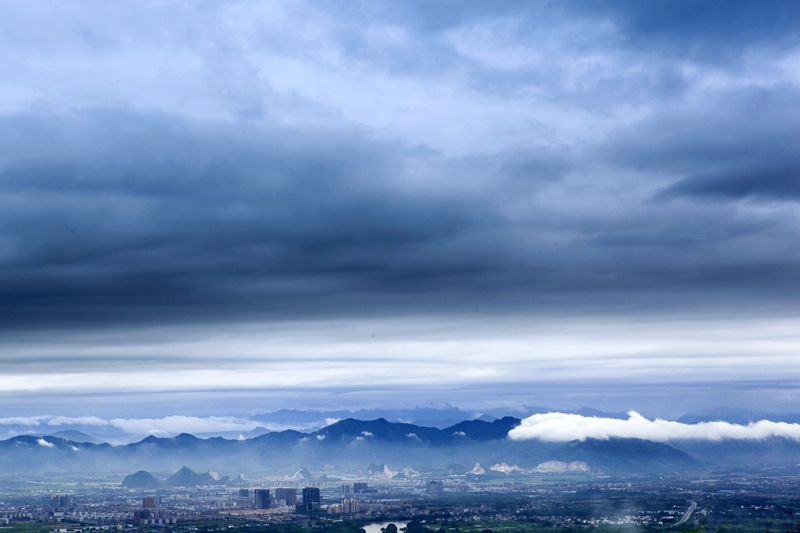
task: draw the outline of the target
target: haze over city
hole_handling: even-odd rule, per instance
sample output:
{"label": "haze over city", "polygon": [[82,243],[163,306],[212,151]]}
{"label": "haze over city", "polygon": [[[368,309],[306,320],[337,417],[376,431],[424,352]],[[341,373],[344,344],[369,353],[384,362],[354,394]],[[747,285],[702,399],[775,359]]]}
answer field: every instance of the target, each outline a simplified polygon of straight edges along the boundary
{"label": "haze over city", "polygon": [[[443,418],[525,418],[508,436],[560,441],[607,435],[655,440],[797,438],[800,368],[800,73],[799,4],[792,2],[78,2],[0,3],[0,438],[76,427],[123,443],[148,435],[245,434],[257,428],[317,430],[360,410],[440,410]],[[284,409],[321,413],[292,423],[261,416]],[[697,426],[712,419],[677,419],[696,413],[716,414],[727,426]],[[743,429],[763,418],[777,424]]]}

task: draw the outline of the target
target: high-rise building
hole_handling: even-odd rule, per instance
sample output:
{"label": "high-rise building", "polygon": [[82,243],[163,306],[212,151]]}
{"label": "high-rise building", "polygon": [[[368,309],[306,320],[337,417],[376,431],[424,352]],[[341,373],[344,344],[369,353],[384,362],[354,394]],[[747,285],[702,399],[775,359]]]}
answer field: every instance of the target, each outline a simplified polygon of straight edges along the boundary
{"label": "high-rise building", "polygon": [[340,486],[340,495],[344,497],[344,496],[348,496],[352,494],[352,486],[348,484],[343,484],[341,485]]}
{"label": "high-rise building", "polygon": [[342,513],[355,513],[359,512],[360,508],[359,501],[355,499],[349,499],[342,499]]}
{"label": "high-rise building", "polygon": [[63,494],[62,495],[56,494],[52,494],[50,497],[50,506],[57,509],[65,509],[69,508],[70,504],[70,499],[69,495]]}
{"label": "high-rise building", "polygon": [[142,524],[146,524],[150,517],[150,511],[146,509],[136,510],[133,513],[133,522],[138,525]]}
{"label": "high-rise building", "polygon": [[328,513],[333,514],[351,514],[359,512],[360,508],[359,501],[355,499],[345,498],[338,504],[332,504],[327,507]]}
{"label": "high-rise building", "polygon": [[440,494],[444,492],[444,486],[442,481],[436,480],[430,480],[427,485],[427,492],[434,494]]}
{"label": "high-rise building", "polygon": [[320,503],[320,489],[316,487],[306,487],[302,489],[302,495],[303,499],[302,504],[302,512],[308,513],[317,512],[319,511]]}
{"label": "high-rise building", "polygon": [[238,494],[239,498],[248,498],[250,497],[250,493],[249,489],[239,489]]}
{"label": "high-rise building", "polygon": [[151,496],[147,496],[149,497],[144,497],[143,500],[142,507],[146,509],[153,508],[155,507],[156,503],[156,499]]}
{"label": "high-rise building", "polygon": [[269,509],[271,502],[269,489],[254,489],[255,503],[255,509]]}
{"label": "high-rise building", "polygon": [[366,482],[357,482],[353,484],[353,491],[357,494],[361,492],[366,491],[368,487],[368,483]]}
{"label": "high-rise building", "polygon": [[283,505],[293,507],[297,506],[297,490],[294,488],[275,488],[275,499],[276,503],[283,502]]}

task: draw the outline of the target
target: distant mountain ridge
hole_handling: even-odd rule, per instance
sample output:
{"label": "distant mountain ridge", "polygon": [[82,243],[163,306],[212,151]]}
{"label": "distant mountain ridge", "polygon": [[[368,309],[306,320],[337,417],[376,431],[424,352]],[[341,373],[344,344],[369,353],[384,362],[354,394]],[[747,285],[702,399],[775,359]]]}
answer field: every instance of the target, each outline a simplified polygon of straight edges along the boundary
{"label": "distant mountain ridge", "polygon": [[705,411],[685,414],[676,420],[680,423],[693,424],[705,422],[723,421],[735,424],[746,425],[757,422],[761,420],[769,420],[775,422],[800,423],[800,413],[779,413],[759,412],[748,409],[736,408],[713,408]]}
{"label": "distant mountain ridge", "polygon": [[185,466],[183,466],[180,470],[165,480],[164,485],[168,487],[190,487],[216,485],[223,485],[228,483],[229,477],[218,478],[214,476],[209,472],[201,474],[197,473]]}
{"label": "distant mountain ridge", "polygon": [[[475,419],[465,420],[441,429],[383,419],[359,420],[352,418],[337,421],[317,431],[303,432],[292,430],[265,433],[250,438],[230,439],[215,437],[202,439],[187,433],[168,438],[150,436],[134,443],[124,445],[96,444],[49,436],[17,436],[0,442],[0,461],[7,466],[0,476],[45,475],[75,472],[118,472],[122,475],[135,472],[126,482],[144,487],[155,482],[144,473],[178,471],[171,477],[155,483],[176,486],[214,485],[223,482],[224,477],[196,473],[207,470],[261,476],[267,471],[278,473],[288,479],[299,476],[306,480],[312,477],[308,470],[320,472],[320,480],[331,467],[377,476],[458,475],[508,476],[559,469],[538,467],[543,464],[587,464],[586,472],[621,472],[681,471],[715,464],[731,464],[748,467],[779,465],[786,467],[800,463],[800,442],[777,438],[751,442],[684,442],[668,444],[637,439],[591,439],[561,443],[535,440],[515,441],[506,438],[510,430],[522,422],[519,418],[509,416],[490,421]],[[365,470],[369,464],[383,465],[379,473]],[[469,465],[488,465],[477,469]]]}
{"label": "distant mountain ridge", "polygon": [[[247,439],[271,432],[280,432],[289,429],[304,433],[321,430],[337,421],[349,419],[368,421],[382,418],[391,423],[405,423],[423,427],[446,429],[463,422],[476,420],[490,422],[507,417],[523,419],[531,415],[558,412],[584,416],[627,420],[629,416],[627,412],[608,412],[589,407],[574,409],[553,409],[544,407],[524,406],[514,409],[491,409],[479,412],[465,410],[445,404],[404,409],[336,410],[324,411],[284,409],[270,413],[242,416],[242,429],[191,431],[194,436],[200,438],[222,437],[228,439]],[[44,417],[18,418],[8,418],[0,427],[0,439],[22,435],[51,436],[64,438],[73,442],[83,442],[121,444],[139,442],[148,435],[135,432],[133,428],[148,427],[140,424],[127,425],[109,420],[102,423],[84,423],[78,418],[66,420],[48,415]],[[675,421],[692,424],[700,422],[719,421],[741,424],[763,420],[778,422],[800,423],[800,413],[771,413],[738,408],[712,408],[705,411],[684,414]],[[50,418],[58,418],[57,425],[50,425]],[[656,414],[640,413],[649,418],[654,418]],[[159,435],[166,437],[177,435],[163,432]]]}
{"label": "distant mountain ridge", "polygon": [[497,440],[506,438],[509,431],[521,423],[520,419],[512,417],[506,417],[490,422],[479,420],[464,421],[443,429],[419,426],[414,424],[400,423],[393,423],[381,418],[369,421],[356,420],[352,418],[340,421],[310,434],[320,440],[330,439],[332,441],[355,440],[374,440],[412,445],[419,443],[438,445],[458,444],[466,439],[476,441]]}
{"label": "distant mountain ridge", "polygon": [[99,444],[103,443],[103,441],[83,432],[75,430],[65,430],[47,434],[54,437],[61,438],[72,442]]}
{"label": "distant mountain ridge", "polygon": [[[239,429],[223,429],[190,431],[193,435],[200,438],[221,437],[228,439],[247,439],[272,431],[294,430],[306,433],[319,430],[337,421],[351,418],[359,420],[372,420],[383,418],[392,423],[407,423],[424,427],[447,428],[466,420],[477,420],[489,422],[509,416],[516,418],[525,418],[533,414],[555,411],[546,407],[524,406],[513,409],[499,408],[482,411],[470,411],[443,404],[436,405],[399,409],[364,409],[355,411],[341,410],[322,411],[285,409],[269,413],[241,416],[243,426]],[[145,433],[138,433],[139,429],[148,425],[126,424],[124,420],[85,423],[79,418],[68,419],[48,415],[40,417],[6,419],[0,426],[0,439],[21,435],[48,435],[65,438],[74,442],[107,442],[113,444],[136,443],[149,435]],[[608,418],[627,418],[627,414],[605,412],[590,408],[565,411],[590,416],[600,416]],[[160,436],[168,437],[178,435],[161,432]],[[50,425],[57,418],[57,424]],[[81,433],[66,434],[73,431]]]}
{"label": "distant mountain ridge", "polygon": [[228,476],[217,478],[211,472],[201,473],[197,473],[185,466],[183,466],[175,473],[163,481],[158,481],[150,472],[142,470],[127,476],[123,480],[121,486],[125,488],[136,489],[153,489],[161,487],[192,487],[218,485],[225,485],[229,483],[230,479]]}

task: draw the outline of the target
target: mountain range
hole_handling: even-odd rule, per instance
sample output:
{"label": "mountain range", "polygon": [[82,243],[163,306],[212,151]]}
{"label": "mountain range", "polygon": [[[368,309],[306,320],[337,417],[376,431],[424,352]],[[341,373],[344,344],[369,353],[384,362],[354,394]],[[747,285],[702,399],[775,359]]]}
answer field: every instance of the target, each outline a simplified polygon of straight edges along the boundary
{"label": "mountain range", "polygon": [[[212,429],[215,424],[213,417],[199,418],[176,416],[159,419],[119,419],[105,420],[94,417],[71,418],[60,416],[8,417],[0,419],[0,439],[21,435],[54,436],[75,442],[124,444],[138,442],[156,430],[159,437],[171,437],[187,431],[200,438],[221,437],[228,439],[248,439],[268,433],[290,429],[306,433],[320,430],[337,421],[346,419],[369,420],[383,419],[395,423],[406,423],[418,426],[445,429],[468,419],[489,422],[509,416],[522,419],[532,415],[559,411],[546,407],[524,406],[514,409],[492,409],[480,412],[467,411],[444,403],[407,409],[331,410],[323,411],[287,409],[259,414],[239,415],[232,418],[240,428]],[[708,411],[684,414],[676,421],[691,424],[710,421],[722,421],[741,424],[763,420],[795,423],[800,422],[800,414],[760,412],[733,408],[715,408]],[[626,420],[629,416],[628,412],[611,412],[585,407],[575,410],[560,411],[576,415]],[[188,428],[193,426],[210,428],[201,431]]]}
{"label": "mountain range", "polygon": [[[274,476],[333,479],[342,473],[381,477],[428,475],[498,476],[570,472],[622,474],[656,472],[686,472],[700,469],[777,467],[794,468],[800,461],[800,444],[793,440],[775,438],[758,441],[684,442],[669,444],[638,439],[587,439],[563,443],[508,440],[507,433],[522,421],[518,418],[508,416],[495,420],[467,420],[442,428],[378,419],[366,421],[349,418],[310,432],[291,430],[267,432],[250,438],[230,439],[215,437],[202,439],[186,433],[169,438],[151,436],[134,443],[118,445],[65,438],[78,435],[66,434],[62,437],[23,435],[0,441],[0,464],[4,478],[32,478],[85,475],[123,476],[138,471],[140,485],[190,486],[226,482],[226,477],[194,472],[215,471],[258,477]],[[162,476],[178,470],[172,477],[157,482],[149,471]]]}

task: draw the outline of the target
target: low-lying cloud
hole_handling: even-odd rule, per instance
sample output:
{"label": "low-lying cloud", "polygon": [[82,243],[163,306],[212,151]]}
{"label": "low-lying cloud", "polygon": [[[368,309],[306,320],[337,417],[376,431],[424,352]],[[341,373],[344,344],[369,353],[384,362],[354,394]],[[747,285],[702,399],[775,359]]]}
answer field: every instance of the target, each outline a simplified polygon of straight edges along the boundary
{"label": "low-lying cloud", "polygon": [[32,432],[39,433],[71,429],[83,430],[93,433],[97,431],[104,433],[110,430],[117,430],[133,437],[145,435],[170,436],[182,433],[216,433],[242,431],[250,431],[261,425],[257,422],[246,418],[212,416],[208,417],[180,416],[168,416],[161,418],[115,418],[109,420],[93,416],[85,417],[70,417],[46,415],[41,416],[0,418],[0,427],[5,426],[13,428],[10,433],[18,434]]}
{"label": "low-lying cloud", "polygon": [[551,442],[563,442],[590,439],[633,438],[664,442],[678,440],[701,440],[718,441],[730,439],[741,440],[759,440],[774,437],[781,437],[800,441],[800,424],[763,420],[745,425],[734,424],[722,421],[688,424],[660,419],[650,420],[631,410],[627,419],[602,418],[555,412],[534,415],[524,419],[520,425],[509,432],[508,437],[513,440],[528,440],[535,439]]}
{"label": "low-lying cloud", "polygon": [[128,433],[137,434],[168,435],[179,433],[197,433],[254,430],[259,424],[251,420],[233,417],[213,417],[168,416],[160,419],[124,419],[120,418],[109,420],[110,424]]}
{"label": "low-lying cloud", "polygon": [[40,416],[17,417],[8,417],[0,418],[0,426],[5,425],[44,426],[50,426],[57,427],[69,425],[103,426],[110,424],[107,420],[94,416],[71,417],[48,415],[38,415]]}

